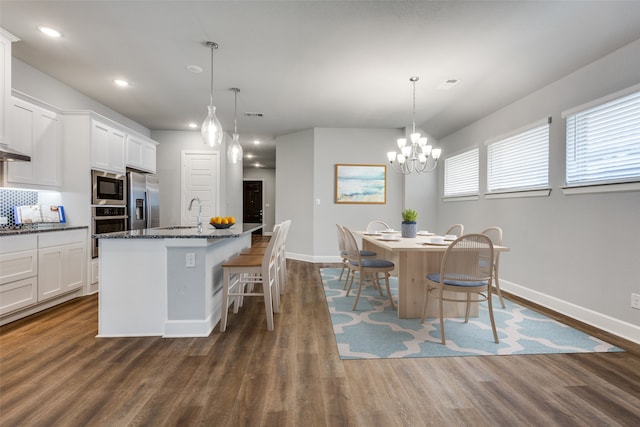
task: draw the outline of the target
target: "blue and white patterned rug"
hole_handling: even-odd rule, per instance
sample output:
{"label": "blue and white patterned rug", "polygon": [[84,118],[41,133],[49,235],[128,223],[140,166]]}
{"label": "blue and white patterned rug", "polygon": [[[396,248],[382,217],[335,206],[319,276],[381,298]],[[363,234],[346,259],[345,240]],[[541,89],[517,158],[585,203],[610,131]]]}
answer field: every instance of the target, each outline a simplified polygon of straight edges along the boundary
{"label": "blue and white patterned rug", "polygon": [[[506,309],[502,309],[496,296],[493,305],[500,343],[494,343],[486,303],[481,303],[478,317],[472,318],[465,324],[463,318],[445,319],[446,345],[441,345],[439,319],[426,319],[423,325],[419,319],[398,319],[396,310],[391,310],[387,296],[380,297],[378,291],[371,286],[364,286],[356,311],[351,311],[355,295],[353,289],[348,298],[343,288],[344,282],[337,281],[341,269],[324,268],[320,269],[326,298],[341,359],[357,359],[499,355],[592,352],[614,352],[623,350],[505,299]],[[397,299],[397,281],[392,277],[391,288],[395,303]]]}

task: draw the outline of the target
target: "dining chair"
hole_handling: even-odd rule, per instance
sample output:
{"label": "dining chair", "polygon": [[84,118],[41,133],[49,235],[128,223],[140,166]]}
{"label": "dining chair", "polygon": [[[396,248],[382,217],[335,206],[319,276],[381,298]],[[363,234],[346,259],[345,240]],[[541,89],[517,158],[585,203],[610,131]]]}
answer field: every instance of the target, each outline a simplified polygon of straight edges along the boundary
{"label": "dining chair", "polygon": [[348,296],[352,286],[354,278],[357,272],[359,282],[356,297],[353,305],[352,310],[356,310],[357,305],[362,289],[365,276],[369,276],[381,295],[383,296],[380,284],[380,278],[379,274],[382,274],[385,280],[386,290],[392,310],[395,308],[389,282],[390,272],[394,270],[395,266],[393,262],[383,259],[362,257],[361,252],[358,248],[357,241],[354,234],[346,227],[342,227],[344,231],[346,252],[347,252],[347,263],[350,273],[347,278],[348,285],[346,296]]}
{"label": "dining chair", "polygon": [[[341,281],[345,270],[347,271],[347,275],[345,277],[345,283],[342,289],[346,289],[348,281],[351,271],[348,265],[348,255],[345,241],[346,239],[344,230],[342,225],[336,224],[337,229],[339,249],[342,260],[342,266],[340,274],[338,281]],[[377,252],[369,250],[360,250],[360,256],[364,258],[368,258],[377,257]]]}
{"label": "dining chair", "polygon": [[234,256],[222,264],[223,270],[223,289],[220,328],[221,333],[226,331],[229,305],[233,304],[233,313],[238,313],[239,308],[243,303],[244,297],[251,296],[262,296],[264,301],[267,326],[268,331],[274,330],[274,321],[273,314],[279,312],[279,292],[277,282],[278,278],[276,250],[281,227],[277,224],[264,254],[242,255],[241,254]]}
{"label": "dining chair", "polygon": [[386,230],[390,228],[385,222],[375,220],[377,221],[373,221],[369,222],[366,228],[366,232],[369,233],[377,232]]}
{"label": "dining chair", "polygon": [[[493,283],[500,301],[502,308],[506,308],[501,292],[499,281],[499,264],[500,252],[494,250],[493,271],[493,276],[494,278]],[[501,228],[496,226],[492,226],[485,229],[480,233],[486,235],[491,239],[494,246],[502,246],[503,232]]]}
{"label": "dining chair", "polygon": [[[426,288],[421,321],[423,324],[430,295],[437,298],[441,338],[442,344],[446,344],[443,309],[443,305],[445,301],[460,303],[466,303],[465,323],[468,323],[471,304],[487,300],[489,315],[495,343],[499,343],[493,312],[492,301],[492,264],[494,252],[492,241],[489,237],[483,234],[468,234],[460,237],[451,243],[445,252],[442,259],[439,272],[426,275]],[[444,292],[464,294],[464,299],[457,298]],[[471,295],[476,295],[476,299],[471,299]]]}
{"label": "dining chair", "polygon": [[464,233],[464,226],[461,224],[456,224],[452,226],[443,234],[448,235],[455,235],[458,237],[462,236]]}

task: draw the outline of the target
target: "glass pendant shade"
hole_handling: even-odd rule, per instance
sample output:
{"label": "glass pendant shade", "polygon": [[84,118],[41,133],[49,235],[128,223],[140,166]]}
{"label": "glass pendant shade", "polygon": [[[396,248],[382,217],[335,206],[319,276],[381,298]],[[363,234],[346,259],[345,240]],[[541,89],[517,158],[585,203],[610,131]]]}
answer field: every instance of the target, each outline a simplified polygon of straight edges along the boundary
{"label": "glass pendant shade", "polygon": [[242,161],[243,154],[243,150],[239,142],[239,136],[237,133],[233,133],[233,139],[232,144],[228,147],[227,151],[227,155],[229,160],[232,164],[236,164]]}
{"label": "glass pendant shade", "polygon": [[223,138],[223,130],[221,125],[218,119],[215,114],[216,107],[212,105],[208,106],[208,116],[204,121],[201,128],[201,132],[204,142],[211,147],[218,146],[222,144]]}

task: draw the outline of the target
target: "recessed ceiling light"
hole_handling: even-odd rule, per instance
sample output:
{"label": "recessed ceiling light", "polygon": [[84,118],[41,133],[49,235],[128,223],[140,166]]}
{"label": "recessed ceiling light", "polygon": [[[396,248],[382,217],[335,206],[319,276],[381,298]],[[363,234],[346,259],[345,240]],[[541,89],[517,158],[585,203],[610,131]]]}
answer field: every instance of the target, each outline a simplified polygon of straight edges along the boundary
{"label": "recessed ceiling light", "polygon": [[459,83],[459,80],[455,79],[448,79],[440,84],[437,88],[437,89],[442,90],[448,90],[452,88],[454,86]]}
{"label": "recessed ceiling light", "polygon": [[126,87],[129,86],[129,82],[125,80],[119,79],[114,79],[113,82],[115,84],[118,86],[122,87]]}
{"label": "recessed ceiling light", "polygon": [[259,140],[255,140],[253,141],[254,145],[260,145],[261,143]]}
{"label": "recessed ceiling light", "polygon": [[263,166],[259,163],[255,163],[254,166],[255,168],[259,168]]}
{"label": "recessed ceiling light", "polygon": [[249,153],[248,153],[244,156],[248,159],[251,159],[255,157],[253,154]]}
{"label": "recessed ceiling light", "polygon": [[194,129],[198,127],[198,124],[194,122],[190,122],[189,124],[188,122],[188,127]]}
{"label": "recessed ceiling light", "polygon": [[194,65],[189,65],[185,68],[192,73],[202,73],[203,71],[202,67],[201,67]]}
{"label": "recessed ceiling light", "polygon": [[245,112],[245,116],[250,117],[263,117],[263,113],[255,112]]}
{"label": "recessed ceiling light", "polygon": [[60,32],[52,28],[44,26],[37,26],[38,30],[44,34],[52,38],[59,38],[63,35]]}

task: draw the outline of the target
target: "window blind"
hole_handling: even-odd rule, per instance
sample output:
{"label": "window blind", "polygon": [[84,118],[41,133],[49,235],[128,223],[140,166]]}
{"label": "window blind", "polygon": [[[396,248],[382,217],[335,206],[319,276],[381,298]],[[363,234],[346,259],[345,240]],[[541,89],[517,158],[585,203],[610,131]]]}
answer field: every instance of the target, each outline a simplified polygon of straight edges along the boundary
{"label": "window blind", "polygon": [[479,185],[479,149],[477,148],[445,159],[444,168],[444,196],[446,197],[470,195],[478,193]]}
{"label": "window blind", "polygon": [[640,91],[570,115],[566,116],[566,186],[640,181]]}
{"label": "window blind", "polygon": [[549,178],[549,123],[547,122],[488,145],[487,152],[487,192],[515,190],[536,189],[548,187]]}

